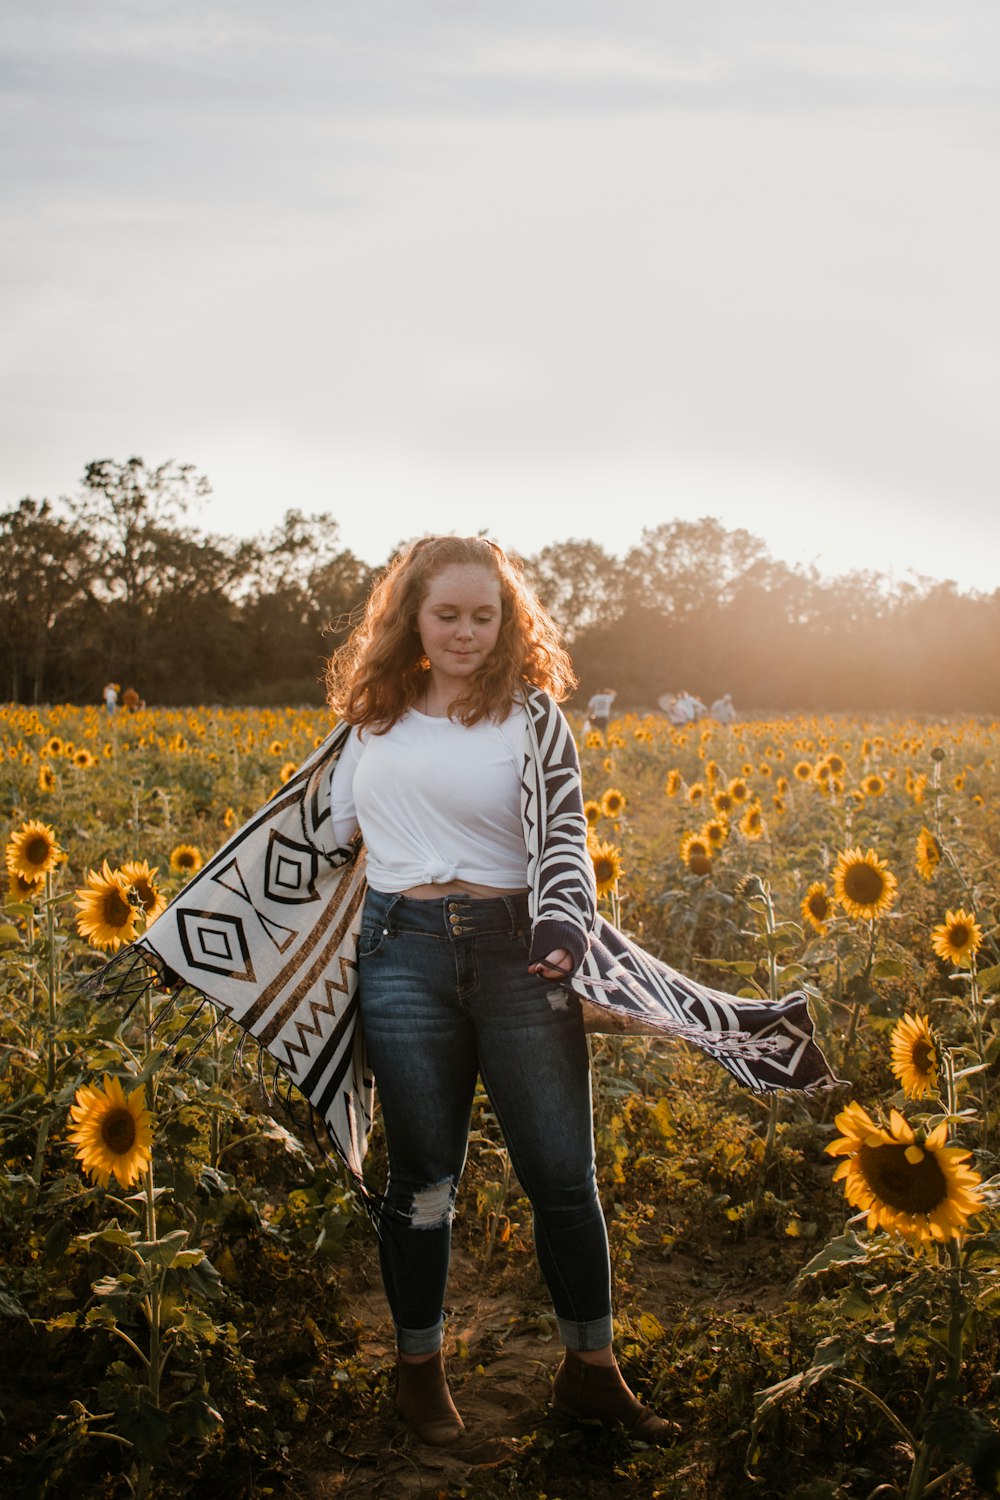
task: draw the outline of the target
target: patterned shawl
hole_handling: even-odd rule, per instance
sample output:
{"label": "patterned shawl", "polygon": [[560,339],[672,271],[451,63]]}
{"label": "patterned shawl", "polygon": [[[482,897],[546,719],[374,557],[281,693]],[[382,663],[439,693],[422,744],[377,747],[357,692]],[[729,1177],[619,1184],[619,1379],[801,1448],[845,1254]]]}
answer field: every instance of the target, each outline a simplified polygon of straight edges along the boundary
{"label": "patterned shawl", "polygon": [[[189,986],[272,1055],[285,1077],[317,1111],[336,1151],[359,1182],[372,1117],[373,1085],[358,1019],[356,951],[365,891],[365,851],[359,835],[348,848],[335,844],[330,806],[330,781],[350,727],[341,723],[281,789],[194,876],[141,938],[117,955],[88,984],[93,993],[134,1003],[145,990],[164,988],[162,1015],[170,1009],[182,984]],[[593,872],[587,848],[577,752],[569,726],[554,701],[534,688],[526,694],[527,732],[521,795],[535,955],[560,946],[587,951],[567,985],[580,999],[587,1029],[681,1037],[713,1056],[743,1084],[758,1091],[815,1089],[835,1083],[814,1040],[805,995],[795,994],[777,1004],[735,998],[686,978],[644,951],[596,914]]]}

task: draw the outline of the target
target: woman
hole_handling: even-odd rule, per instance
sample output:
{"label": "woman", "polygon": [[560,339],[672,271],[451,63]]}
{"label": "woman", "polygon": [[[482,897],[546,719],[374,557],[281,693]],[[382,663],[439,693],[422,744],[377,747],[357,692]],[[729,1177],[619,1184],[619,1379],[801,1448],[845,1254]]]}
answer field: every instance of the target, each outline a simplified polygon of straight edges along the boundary
{"label": "woman", "polygon": [[[534,1214],[536,1247],[566,1349],[552,1391],[559,1411],[624,1426],[646,1442],[663,1443],[668,1427],[629,1392],[612,1355],[608,1244],[596,1190],[586,1028],[683,1038],[710,1054],[749,1089],[814,1091],[834,1083],[815,1040],[804,994],[773,1003],[744,1000],[697,983],[650,956],[597,914],[575,743],[557,703],[575,683],[554,627],[503,550],[482,538],[429,537],[399,556],[374,587],[363,620],[329,665],[330,700],[341,720],[310,758],[186,885],[145,934],[95,976],[93,990],[134,1003],[148,989],[169,988],[162,1018],[186,984],[272,1054],[285,1078],[311,1103],[379,1223],[382,1272],[398,1338],[398,1408],[414,1432],[431,1444],[454,1441],[463,1428],[446,1384],[441,1349],[450,1230],[477,1074],[483,1077]],[[373,1100],[370,1062],[377,1078],[388,1145],[390,1176],[383,1199],[375,1201],[361,1177]]]}
{"label": "woman", "polygon": [[481,1074],[520,1181],[533,1205],[536,1252],[549,1288],[565,1353],[554,1382],[554,1403],[562,1412],[626,1425],[636,1438],[661,1443],[669,1426],[635,1400],[622,1378],[613,1355],[608,1242],[596,1186],[588,1053],[579,1006],[556,984],[579,966],[596,910],[578,769],[574,764],[560,816],[563,834],[579,844],[571,903],[553,886],[550,909],[529,913],[527,852],[521,816],[521,781],[527,735],[526,695],[532,688],[562,698],[575,682],[552,623],[500,547],[479,538],[435,537],[416,543],[385,575],[370,597],[364,620],[330,665],[330,703],[353,727],[332,778],[333,832],[345,847],[360,827],[369,863],[359,951],[359,1015],[380,1098],[390,1173],[381,1208],[380,1256],[384,1286],[396,1326],[398,1357],[397,1407],[417,1436],[430,1443],[450,1443],[464,1430],[447,1385],[442,1357],[443,1311],[455,1198],[464,1165],[474,1090]]}

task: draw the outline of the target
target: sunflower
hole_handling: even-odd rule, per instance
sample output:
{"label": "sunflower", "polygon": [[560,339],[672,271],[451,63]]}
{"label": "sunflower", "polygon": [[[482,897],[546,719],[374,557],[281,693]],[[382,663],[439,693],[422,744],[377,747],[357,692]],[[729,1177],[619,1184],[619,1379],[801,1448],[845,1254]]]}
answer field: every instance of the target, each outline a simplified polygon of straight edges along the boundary
{"label": "sunflower", "polygon": [[942,857],[942,849],[935,835],[925,827],[922,827],[916,841],[916,852],[915,861],[917,870],[924,880],[929,882],[933,880],[937,867]]}
{"label": "sunflower", "polygon": [[874,773],[872,773],[862,779],[861,788],[867,797],[873,798],[880,797],[885,792],[885,782],[882,777]]}
{"label": "sunflower", "polygon": [[602,897],[614,889],[622,873],[620,850],[609,842],[596,842],[590,846],[590,854],[593,866],[598,898]]}
{"label": "sunflower", "polygon": [[710,873],[713,865],[712,850],[708,840],[702,834],[692,832],[683,837],[680,847],[680,855],[693,874],[706,875]]}
{"label": "sunflower", "polygon": [[275,739],[267,746],[267,753],[272,756],[279,756],[284,753],[285,747],[282,741]]}
{"label": "sunflower", "polygon": [[974,916],[963,909],[947,910],[945,922],[932,929],[931,941],[933,949],[938,956],[961,967],[969,967],[983,940],[983,934]]}
{"label": "sunflower", "polygon": [[129,1188],[138,1182],[151,1163],[152,1120],[142,1101],[142,1089],[137,1089],[126,1095],[119,1079],[105,1075],[102,1089],[88,1084],[78,1090],[69,1114],[74,1126],[68,1138],[77,1148],[75,1154],[85,1171],[101,1186],[108,1188],[112,1173],[122,1188]]}
{"label": "sunflower", "polygon": [[169,858],[169,867],[172,872],[186,876],[191,875],[201,868],[203,860],[200,850],[195,846],[180,844],[173,849]]}
{"label": "sunflower", "polygon": [[18,872],[10,871],[8,877],[8,883],[7,900],[11,902],[20,902],[31,901],[43,894],[45,887],[45,881],[43,876],[35,880],[28,880]]}
{"label": "sunflower", "polygon": [[864,854],[860,847],[839,854],[833,877],[835,897],[849,915],[858,919],[872,920],[891,910],[897,886],[896,878],[872,848]]}
{"label": "sunflower", "polygon": [[281,768],[279,774],[279,779],[282,785],[287,783],[295,773],[297,769],[297,762],[290,760],[284,763]]}
{"label": "sunflower", "polygon": [[720,790],[713,795],[712,800],[712,804],[715,811],[719,816],[726,817],[732,810],[735,804],[733,799],[728,790]]}
{"label": "sunflower", "polygon": [[236,822],[236,815],[235,811],[231,806],[227,806],[223,815],[223,826],[227,829],[234,827]]}
{"label": "sunflower", "polygon": [[166,908],[167,900],[156,883],[158,867],[150,868],[148,861],[129,861],[123,864],[118,872],[124,878],[126,885],[134,891],[142,907],[147,928]]}
{"label": "sunflower", "polygon": [[624,794],[616,788],[610,788],[602,795],[601,804],[604,815],[616,819],[620,817],[626,805],[626,800]]}
{"label": "sunflower", "polygon": [[585,748],[594,749],[603,747],[604,739],[600,731],[591,729],[585,736],[584,741]]}
{"label": "sunflower", "polygon": [[938,1088],[939,1051],[935,1036],[927,1017],[906,1015],[895,1026],[891,1040],[891,1068],[906,1095],[914,1099],[921,1098]]}
{"label": "sunflower", "polygon": [[131,943],[136,936],[135,924],[138,910],[129,900],[129,883],[120,871],[112,871],[106,859],[100,872],[92,870],[87,873],[85,888],[77,890],[74,900],[78,910],[76,924],[78,933],[95,948],[116,951],[124,943]]}
{"label": "sunflower", "polygon": [[695,805],[703,801],[706,794],[706,790],[704,784],[700,782],[694,782],[688,788],[686,795],[689,803]]}
{"label": "sunflower", "polygon": [[824,881],[817,881],[809,886],[800,905],[800,911],[805,921],[820,935],[825,935],[828,923],[833,915],[833,904]]}
{"label": "sunflower", "polygon": [[826,763],[832,775],[839,777],[845,773],[846,769],[846,764],[842,757],[836,752],[832,752],[826,758]]}
{"label": "sunflower", "polygon": [[53,793],[57,784],[57,779],[51,767],[47,762],[43,762],[39,767],[37,781],[38,790],[47,795]]}
{"label": "sunflower", "polygon": [[60,757],[63,752],[63,742],[61,738],[57,736],[52,736],[41,750],[39,754],[43,757]]}
{"label": "sunflower", "polygon": [[810,780],[813,774],[813,766],[807,761],[803,760],[796,763],[793,772],[796,779],[803,782]]}
{"label": "sunflower", "polygon": [[761,808],[756,804],[752,804],[746,808],[739,821],[738,826],[740,831],[747,840],[755,841],[763,837],[766,830],[762,815]]}
{"label": "sunflower", "polygon": [[665,785],[665,794],[668,798],[672,798],[676,796],[681,786],[681,774],[679,770],[675,768],[668,773]]}
{"label": "sunflower", "polygon": [[37,820],[28,820],[11,838],[6,846],[5,859],[8,871],[22,875],[29,881],[41,878],[50,873],[65,856],[51,827]]}
{"label": "sunflower", "polygon": [[72,758],[72,763],[77,769],[86,770],[91,769],[96,763],[96,759],[88,749],[84,748],[77,749]]}
{"label": "sunflower", "polygon": [[729,826],[727,820],[720,818],[707,821],[702,827],[701,836],[708,844],[711,850],[718,850],[725,842],[729,834]]}
{"label": "sunflower", "polygon": [[603,815],[601,804],[593,799],[589,799],[584,802],[584,812],[589,829],[595,827]]}
{"label": "sunflower", "polygon": [[744,777],[734,777],[728,783],[727,790],[735,805],[746,802],[750,797],[750,789]]}
{"label": "sunflower", "polygon": [[947,1122],[943,1122],[930,1134],[920,1139],[901,1114],[891,1110],[889,1129],[878,1126],[861,1106],[852,1101],[835,1119],[843,1135],[825,1148],[828,1154],[847,1157],[834,1172],[834,1180],[843,1180],[847,1202],[868,1212],[868,1230],[880,1227],[903,1236],[918,1246],[960,1238],[969,1217],[980,1209],[983,1202],[980,1175],[965,1163],[971,1153],[963,1148],[947,1146]]}

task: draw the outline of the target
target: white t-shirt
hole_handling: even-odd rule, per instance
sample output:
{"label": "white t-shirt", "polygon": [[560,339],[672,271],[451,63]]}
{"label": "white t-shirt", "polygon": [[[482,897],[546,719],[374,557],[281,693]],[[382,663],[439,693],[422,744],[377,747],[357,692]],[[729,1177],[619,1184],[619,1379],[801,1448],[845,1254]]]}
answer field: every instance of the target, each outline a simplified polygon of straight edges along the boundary
{"label": "white t-shirt", "polygon": [[431,718],[412,709],[383,735],[352,729],[334,771],[331,788],[331,806],[337,843],[346,844],[360,825],[367,851],[367,880],[375,890],[394,893],[417,885],[463,881],[510,891],[527,888],[527,854],[520,813],[520,786],[527,728],[524,708],[517,706],[503,723],[483,721],[468,727],[447,718]]}

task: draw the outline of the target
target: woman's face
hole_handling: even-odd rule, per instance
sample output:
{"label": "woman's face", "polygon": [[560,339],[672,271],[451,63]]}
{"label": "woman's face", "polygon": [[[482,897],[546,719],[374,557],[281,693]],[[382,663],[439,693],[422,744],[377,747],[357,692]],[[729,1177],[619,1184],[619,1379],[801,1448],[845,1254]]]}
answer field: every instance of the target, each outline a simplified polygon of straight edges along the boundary
{"label": "woman's face", "polygon": [[502,600],[499,579],[490,569],[474,563],[456,563],[444,567],[430,579],[428,590],[417,612],[417,627],[424,652],[430,663],[432,679],[436,686],[454,688],[464,684],[484,664],[496,645],[502,621]]}

